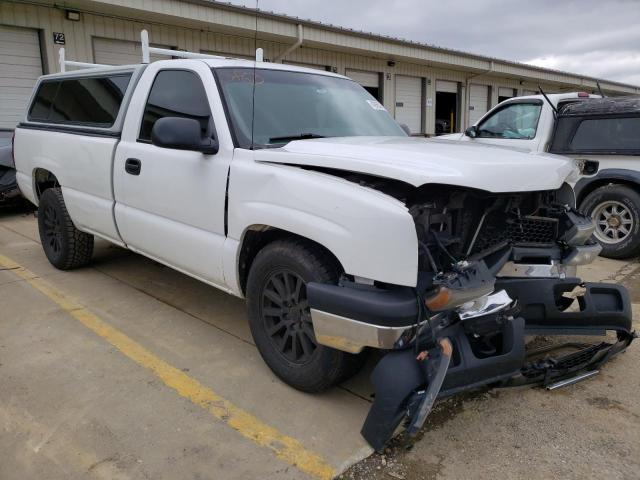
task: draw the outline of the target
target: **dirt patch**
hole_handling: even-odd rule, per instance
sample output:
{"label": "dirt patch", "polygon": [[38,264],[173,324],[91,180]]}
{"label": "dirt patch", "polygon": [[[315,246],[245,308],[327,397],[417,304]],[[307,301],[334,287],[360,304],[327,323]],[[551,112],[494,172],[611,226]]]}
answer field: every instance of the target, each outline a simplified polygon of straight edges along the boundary
{"label": "dirt patch", "polygon": [[590,405],[603,410],[615,410],[632,416],[635,418],[640,418],[640,416],[635,413],[630,411],[619,401],[602,396],[596,396],[598,397],[587,398],[586,400]]}
{"label": "dirt patch", "polygon": [[[375,453],[361,462],[355,465],[338,477],[345,480],[389,480],[393,479],[406,480],[435,480],[442,468],[443,458],[435,456],[418,464],[410,460],[406,459],[406,455],[423,436],[425,432],[439,429],[463,411],[465,402],[474,401],[483,398],[488,392],[484,390],[463,394],[447,399],[438,402],[427,419],[423,428],[415,438],[410,439],[402,433],[390,441],[383,454]],[[491,391],[491,395],[499,394]]]}

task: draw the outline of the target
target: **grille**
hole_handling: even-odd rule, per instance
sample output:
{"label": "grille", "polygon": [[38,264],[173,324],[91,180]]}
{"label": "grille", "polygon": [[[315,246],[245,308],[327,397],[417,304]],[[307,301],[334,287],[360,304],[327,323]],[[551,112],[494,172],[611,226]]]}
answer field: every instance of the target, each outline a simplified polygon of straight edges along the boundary
{"label": "grille", "polygon": [[612,346],[605,342],[599,344],[593,345],[558,359],[556,368],[561,369],[563,368],[570,369],[583,366],[589,362],[600,351]]}
{"label": "grille", "polygon": [[544,245],[553,244],[557,237],[558,220],[552,218],[536,217],[505,218],[502,216],[495,215],[491,218],[487,219],[480,230],[473,247],[472,253],[482,252],[506,241],[511,244],[530,245]]}

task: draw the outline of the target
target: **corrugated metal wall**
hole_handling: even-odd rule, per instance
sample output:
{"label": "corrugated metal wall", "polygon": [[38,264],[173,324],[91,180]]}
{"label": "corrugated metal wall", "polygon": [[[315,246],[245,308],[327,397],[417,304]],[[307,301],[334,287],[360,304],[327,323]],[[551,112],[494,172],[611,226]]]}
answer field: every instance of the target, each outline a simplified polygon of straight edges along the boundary
{"label": "corrugated metal wall", "polygon": [[[118,0],[109,3],[130,7],[137,7],[164,13],[163,23],[147,23],[130,19],[99,14],[82,13],[81,21],[67,21],[63,9],[8,1],[0,1],[0,25],[19,26],[40,29],[45,68],[50,72],[57,71],[58,45],[53,44],[53,32],[63,32],[66,37],[66,53],[68,59],[89,62],[95,61],[93,37],[139,41],[140,30],[146,29],[150,32],[150,42],[184,50],[218,52],[231,55],[253,56],[255,47],[253,37],[212,31],[176,25],[180,18],[200,16],[199,21],[210,21],[214,24],[224,23],[224,27],[249,29],[255,26],[255,17],[173,0],[143,0],[124,1]],[[426,133],[433,133],[435,128],[435,93],[436,79],[460,82],[462,86],[461,110],[462,115],[461,124],[465,125],[468,112],[466,86],[471,76],[474,84],[483,84],[491,87],[491,106],[496,104],[498,87],[509,87],[519,91],[537,88],[537,83],[522,84],[518,78],[501,78],[494,76],[479,76],[470,71],[438,69],[421,64],[398,61],[391,67],[385,59],[330,50],[302,46],[287,57],[287,61],[333,67],[338,73],[345,74],[346,68],[383,73],[383,103],[393,115],[395,106],[395,75],[420,77],[425,79],[426,91],[424,104]],[[349,40],[351,49],[370,47],[371,40],[316,28],[305,28],[304,35],[307,42],[319,41],[338,45]],[[295,37],[295,26],[268,19],[260,19],[260,30],[268,30]],[[259,41],[258,46],[265,49],[265,59],[274,58],[288,47],[288,43]],[[396,50],[406,56],[408,47],[420,59],[424,54],[424,49],[391,44],[379,41],[380,51]],[[453,65],[460,64],[461,59],[454,54],[439,53],[438,61],[448,61]],[[551,84],[542,84],[550,92],[559,90]],[[478,68],[485,67],[478,62]]]}

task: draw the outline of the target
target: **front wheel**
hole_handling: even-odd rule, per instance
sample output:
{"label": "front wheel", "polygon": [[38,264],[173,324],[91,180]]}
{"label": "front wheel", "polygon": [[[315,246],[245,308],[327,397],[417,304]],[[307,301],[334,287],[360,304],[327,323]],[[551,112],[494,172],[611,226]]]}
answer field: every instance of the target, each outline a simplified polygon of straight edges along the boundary
{"label": "front wheel", "polygon": [[586,196],[580,206],[581,211],[592,217],[596,225],[594,234],[596,239],[602,246],[602,256],[609,258],[619,259],[631,257],[640,251],[640,195],[630,187],[612,184],[598,188]]}
{"label": "front wheel", "polygon": [[322,250],[307,242],[291,240],[282,240],[271,243],[258,253],[251,267],[247,284],[247,298],[250,328],[257,347],[265,362],[278,377],[290,386],[306,392],[316,392],[324,390],[356,373],[364,362],[364,354],[354,355],[318,344],[314,334],[310,311],[306,295],[306,286],[308,282],[336,283],[338,271]]}

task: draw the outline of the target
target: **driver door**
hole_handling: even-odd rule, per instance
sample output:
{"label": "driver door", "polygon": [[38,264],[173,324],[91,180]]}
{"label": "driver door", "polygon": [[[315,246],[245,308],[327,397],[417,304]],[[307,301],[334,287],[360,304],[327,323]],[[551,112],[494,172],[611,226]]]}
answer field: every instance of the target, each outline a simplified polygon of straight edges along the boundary
{"label": "driver door", "polygon": [[[166,62],[151,64],[143,74],[129,108],[123,131],[122,139],[116,151],[114,174],[115,216],[120,235],[129,248],[186,273],[224,289],[225,283],[223,272],[222,249],[225,240],[224,211],[228,170],[233,152],[230,136],[223,121],[214,126],[214,118],[223,119],[224,115],[212,72],[205,64],[172,60],[169,68]],[[151,142],[151,132],[156,121],[164,117],[179,117],[195,119],[200,122],[203,136],[211,135],[219,140],[220,148],[215,155],[195,151],[158,147]]]}

